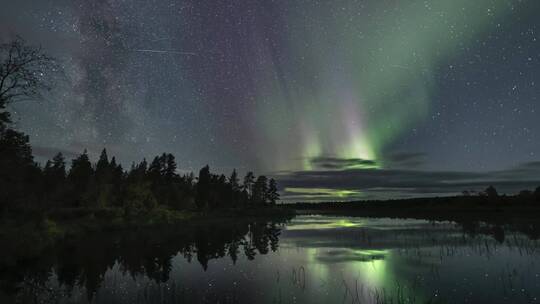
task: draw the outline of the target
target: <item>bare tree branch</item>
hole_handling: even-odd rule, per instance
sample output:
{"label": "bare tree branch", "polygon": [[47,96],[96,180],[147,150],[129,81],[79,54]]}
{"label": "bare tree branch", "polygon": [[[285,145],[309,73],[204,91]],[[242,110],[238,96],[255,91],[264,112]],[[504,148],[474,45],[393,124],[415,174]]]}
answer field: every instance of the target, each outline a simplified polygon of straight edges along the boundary
{"label": "bare tree branch", "polygon": [[22,38],[18,37],[10,43],[0,45],[0,109],[4,108],[9,104],[18,101],[22,99],[26,100],[39,98],[42,92],[50,90],[52,79],[52,73],[59,70],[57,65],[54,59],[44,54],[41,47],[34,47],[28,46]]}

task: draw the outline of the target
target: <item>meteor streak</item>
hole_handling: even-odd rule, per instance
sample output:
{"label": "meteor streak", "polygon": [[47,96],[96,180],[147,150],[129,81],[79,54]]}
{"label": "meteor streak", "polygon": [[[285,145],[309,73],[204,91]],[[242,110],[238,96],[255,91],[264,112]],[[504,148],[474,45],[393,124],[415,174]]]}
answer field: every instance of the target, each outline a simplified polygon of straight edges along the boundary
{"label": "meteor streak", "polygon": [[185,55],[196,56],[197,54],[198,53],[191,52],[187,52],[175,50],[165,50],[147,49],[136,49],[133,51],[138,52],[154,53],[167,54],[178,54]]}

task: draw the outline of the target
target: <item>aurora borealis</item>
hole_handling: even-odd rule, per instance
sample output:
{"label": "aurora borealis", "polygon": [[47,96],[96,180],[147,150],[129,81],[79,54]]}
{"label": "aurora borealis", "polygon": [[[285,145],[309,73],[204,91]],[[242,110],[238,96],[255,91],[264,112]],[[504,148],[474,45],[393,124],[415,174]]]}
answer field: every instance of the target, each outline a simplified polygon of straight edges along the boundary
{"label": "aurora borealis", "polygon": [[[270,70],[275,72],[266,83],[277,82],[262,96],[270,96],[269,109],[265,108],[260,112],[269,114],[264,121],[270,121],[268,137],[275,140],[270,144],[277,146],[284,144],[283,134],[294,133],[293,142],[287,143],[287,147],[295,146],[297,154],[307,159],[302,169],[310,171],[313,159],[330,155],[343,159],[355,158],[375,161],[379,164],[365,167],[377,167],[385,163],[382,158],[386,148],[400,136],[430,115],[432,78],[438,67],[461,47],[468,47],[471,40],[484,33],[485,28],[505,10],[501,2],[480,1],[467,5],[470,1],[448,3],[444,1],[422,2],[392,7],[385,6],[378,2],[345,1],[339,8],[333,3],[305,3],[286,20],[294,20],[288,35],[288,54],[298,62],[274,63]],[[271,112],[275,108],[290,111],[289,115]],[[276,116],[282,118],[278,126],[272,123]],[[284,159],[292,159],[288,152]],[[375,14],[375,18],[369,18],[369,14]],[[296,164],[289,164],[285,168],[290,168]]]}
{"label": "aurora borealis", "polygon": [[217,171],[227,173],[234,168],[276,176],[286,200],[340,200],[453,194],[466,188],[481,189],[493,183],[505,192],[540,184],[540,144],[539,101],[540,67],[539,2],[534,0],[514,1],[493,0],[375,1],[320,1],[294,0],[196,1],[166,0],[30,1],[4,1],[0,16],[0,40],[20,35],[33,44],[40,44],[63,64],[66,74],[45,102],[16,104],[13,109],[20,128],[29,134],[36,153],[44,160],[60,150],[70,157],[87,149],[94,158],[104,146],[125,164],[166,151],[176,154],[181,171],[195,171],[207,163]]}

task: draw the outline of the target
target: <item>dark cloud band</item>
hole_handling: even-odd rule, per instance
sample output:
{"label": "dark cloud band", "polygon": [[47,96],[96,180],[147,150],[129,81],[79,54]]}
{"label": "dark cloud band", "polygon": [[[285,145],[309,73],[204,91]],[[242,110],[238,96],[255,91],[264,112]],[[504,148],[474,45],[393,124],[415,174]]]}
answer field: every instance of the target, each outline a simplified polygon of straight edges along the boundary
{"label": "dark cloud band", "polygon": [[504,193],[514,193],[523,189],[531,189],[540,185],[540,162],[530,162],[521,164],[513,169],[485,172],[447,171],[409,170],[399,169],[357,169],[333,170],[299,171],[279,174],[279,178],[284,195],[285,200],[315,200],[324,198],[326,200],[377,199],[386,199],[400,197],[442,196],[458,194],[465,190],[472,190],[481,191],[491,184]]}

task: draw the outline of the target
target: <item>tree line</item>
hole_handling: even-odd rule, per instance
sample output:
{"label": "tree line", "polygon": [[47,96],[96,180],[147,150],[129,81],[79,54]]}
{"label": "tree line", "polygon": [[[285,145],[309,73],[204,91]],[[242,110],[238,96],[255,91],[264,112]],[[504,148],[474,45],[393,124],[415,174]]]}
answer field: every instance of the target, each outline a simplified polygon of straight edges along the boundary
{"label": "tree line", "polygon": [[195,209],[202,210],[222,208],[258,207],[274,205],[279,198],[276,181],[263,176],[256,177],[252,172],[248,172],[241,182],[235,169],[229,176],[212,173],[207,165],[201,169],[197,177],[192,174],[180,175],[176,172],[178,166],[173,155],[167,152],[157,156],[149,163],[145,160],[131,166],[130,170],[125,170],[114,157],[110,158],[104,148],[98,160],[94,165],[90,160],[86,150],[68,163],[62,154],[58,153],[42,167],[34,161],[28,135],[11,128],[11,118],[6,106],[18,101],[39,98],[43,92],[50,90],[51,73],[58,70],[58,65],[39,48],[29,47],[20,37],[11,42],[0,45],[0,190],[0,214],[29,210],[45,210],[61,208],[83,207],[100,208],[116,207],[124,209],[126,215],[137,215],[161,206],[177,210]]}
{"label": "tree line", "polygon": [[[462,191],[462,195],[465,197],[479,196],[480,197],[486,197],[492,200],[503,199],[505,198],[505,195],[500,196],[495,187],[490,185],[483,191],[477,192],[473,190],[466,190]],[[514,198],[521,201],[536,201],[540,202],[540,185],[533,190],[524,189],[520,191]]]}
{"label": "tree line", "polygon": [[[158,207],[165,207],[176,210],[260,207],[275,205],[279,197],[276,181],[265,176],[256,177],[252,172],[248,172],[241,183],[236,169],[227,177],[223,174],[212,174],[208,165],[201,169],[197,177],[192,173],[181,175],[177,173],[177,164],[173,155],[168,152],[156,157],[149,164],[145,159],[126,170],[117,162],[115,157],[109,158],[106,149],[102,151],[98,161],[93,165],[86,151],[70,161],[69,169],[63,154],[58,153],[42,167],[34,162],[27,135],[8,129],[9,132],[0,133],[0,152],[2,176],[0,180],[2,191],[0,197],[3,212],[26,210],[39,210],[82,207],[97,208],[119,207],[123,209],[126,215],[139,215]],[[11,133],[19,140],[6,140]]]}

